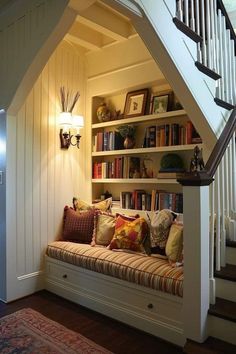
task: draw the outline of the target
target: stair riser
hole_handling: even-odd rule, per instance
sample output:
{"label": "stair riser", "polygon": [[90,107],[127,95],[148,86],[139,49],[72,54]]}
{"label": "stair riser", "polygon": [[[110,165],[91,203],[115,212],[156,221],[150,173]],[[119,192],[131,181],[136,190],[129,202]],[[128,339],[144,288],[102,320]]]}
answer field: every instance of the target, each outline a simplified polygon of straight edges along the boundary
{"label": "stair riser", "polygon": [[226,262],[227,264],[231,264],[236,265],[236,248],[231,247],[227,247],[226,250]]}
{"label": "stair riser", "polygon": [[221,298],[236,302],[236,282],[229,281],[224,279],[216,278],[216,296]]}
{"label": "stair riser", "polygon": [[222,340],[232,344],[236,345],[236,323],[234,322],[229,321],[210,315],[208,317],[208,331],[210,336],[215,337]]}

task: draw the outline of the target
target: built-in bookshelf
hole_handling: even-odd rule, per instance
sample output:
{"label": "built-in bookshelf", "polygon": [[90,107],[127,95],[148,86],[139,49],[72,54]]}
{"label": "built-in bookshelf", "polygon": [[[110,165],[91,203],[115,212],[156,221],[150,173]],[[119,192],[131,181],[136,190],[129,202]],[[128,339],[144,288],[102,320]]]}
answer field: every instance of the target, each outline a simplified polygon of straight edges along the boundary
{"label": "built-in bookshelf", "polygon": [[[91,164],[92,168],[92,198],[97,200],[104,192],[109,191],[115,200],[120,202],[119,208],[154,211],[160,207],[168,207],[174,209],[179,212],[182,212],[182,188],[175,178],[158,178],[158,174],[160,169],[160,161],[165,154],[176,153],[184,160],[187,171],[193,154],[193,150],[196,144],[201,148],[203,147],[200,137],[197,134],[189,118],[183,109],[170,111],[161,113],[148,114],[140,116],[110,120],[105,122],[97,122],[96,113],[96,108],[103,99],[96,97],[93,101],[93,115],[91,128],[92,136],[92,160]],[[135,146],[130,149],[124,149],[121,137],[118,137],[118,127],[127,124],[131,124],[135,126]],[[134,203],[135,197],[134,198],[135,191],[143,191],[142,196],[143,202],[140,204]],[[153,191],[157,191],[155,203],[153,205]],[[135,160],[137,163],[137,168],[132,167]],[[195,142],[191,140],[193,136],[196,138]],[[163,194],[165,202],[163,202]]]}

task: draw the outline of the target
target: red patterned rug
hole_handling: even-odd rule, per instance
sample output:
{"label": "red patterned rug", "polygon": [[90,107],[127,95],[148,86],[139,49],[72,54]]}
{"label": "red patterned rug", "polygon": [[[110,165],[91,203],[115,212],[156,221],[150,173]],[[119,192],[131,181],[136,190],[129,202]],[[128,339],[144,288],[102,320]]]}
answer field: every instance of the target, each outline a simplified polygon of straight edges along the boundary
{"label": "red patterned rug", "polygon": [[112,353],[79,334],[70,330],[59,324],[45,317],[39,313],[29,308],[23,309],[0,319],[0,353],[9,354],[73,354],[110,354]]}

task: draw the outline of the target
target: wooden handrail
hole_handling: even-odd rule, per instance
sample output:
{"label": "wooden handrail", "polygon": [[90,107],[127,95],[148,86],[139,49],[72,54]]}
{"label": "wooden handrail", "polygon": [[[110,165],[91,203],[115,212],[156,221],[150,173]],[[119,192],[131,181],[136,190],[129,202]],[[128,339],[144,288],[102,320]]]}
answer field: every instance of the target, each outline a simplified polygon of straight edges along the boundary
{"label": "wooden handrail", "polygon": [[183,177],[179,178],[178,181],[181,185],[190,186],[195,186],[210,185],[214,179],[215,173],[223,157],[231,139],[236,129],[236,106],[235,106],[219,138],[216,143],[206,164],[204,169],[200,171],[186,173]]}
{"label": "wooden handrail", "polygon": [[230,31],[231,38],[235,41],[235,45],[236,43],[236,35],[234,30],[230,19],[228,15],[228,13],[226,9],[222,0],[217,0],[217,8],[220,9],[226,20],[226,26]]}

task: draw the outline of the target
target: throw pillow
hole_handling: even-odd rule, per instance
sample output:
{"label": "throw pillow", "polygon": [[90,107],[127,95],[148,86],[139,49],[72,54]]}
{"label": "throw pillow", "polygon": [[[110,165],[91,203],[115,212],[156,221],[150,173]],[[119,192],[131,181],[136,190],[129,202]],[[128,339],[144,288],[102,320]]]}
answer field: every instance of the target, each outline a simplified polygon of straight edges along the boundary
{"label": "throw pillow", "polygon": [[148,227],[147,223],[144,218],[137,218],[133,220],[127,220],[119,215],[116,220],[115,227],[115,232],[110,244],[108,247],[110,249],[126,249],[138,252],[144,252],[145,250],[143,244],[148,234]]}
{"label": "throw pillow", "polygon": [[94,210],[90,210],[83,213],[79,214],[71,208],[67,207],[64,208],[64,217],[63,226],[62,239],[66,241],[70,241],[84,243],[90,243],[92,239],[94,224],[94,218],[96,213]]}
{"label": "throw pillow", "polygon": [[173,223],[170,228],[170,230],[165,250],[166,250],[166,254],[168,258],[171,263],[182,262],[183,246],[183,225],[175,223]]}
{"label": "throw pillow", "polygon": [[94,225],[93,236],[91,244],[93,246],[98,245],[107,246],[109,245],[114,234],[115,228],[115,217],[114,215],[99,211],[96,215],[94,219]]}
{"label": "throw pillow", "polygon": [[76,198],[73,198],[73,206],[75,210],[79,212],[83,212],[88,210],[95,209],[93,208],[104,211],[109,212],[111,211],[112,202],[112,198],[108,198],[104,200],[97,203],[91,204],[91,205],[84,201]]}
{"label": "throw pillow", "polygon": [[150,235],[151,241],[151,247],[155,248],[158,247],[161,249],[165,249],[169,233],[170,228],[175,216],[174,215],[169,209],[164,209],[154,214],[151,221],[151,237]]}

